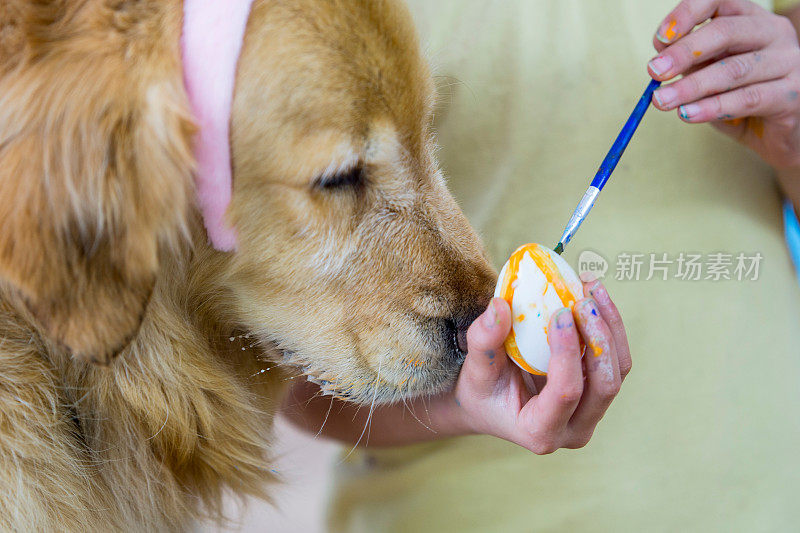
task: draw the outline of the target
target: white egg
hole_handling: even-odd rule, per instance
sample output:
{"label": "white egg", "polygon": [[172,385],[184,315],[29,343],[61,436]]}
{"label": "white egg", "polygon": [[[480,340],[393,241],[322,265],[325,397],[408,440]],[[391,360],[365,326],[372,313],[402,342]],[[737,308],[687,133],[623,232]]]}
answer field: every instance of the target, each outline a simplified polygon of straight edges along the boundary
{"label": "white egg", "polygon": [[505,343],[506,350],[509,356],[520,368],[534,374],[546,374],[550,357],[550,349],[547,337],[547,330],[552,314],[565,307],[572,308],[577,301],[584,297],[583,286],[578,276],[565,260],[553,251],[538,244],[530,244],[520,247],[501,270],[494,297],[502,297],[509,302],[512,313],[512,329]]}

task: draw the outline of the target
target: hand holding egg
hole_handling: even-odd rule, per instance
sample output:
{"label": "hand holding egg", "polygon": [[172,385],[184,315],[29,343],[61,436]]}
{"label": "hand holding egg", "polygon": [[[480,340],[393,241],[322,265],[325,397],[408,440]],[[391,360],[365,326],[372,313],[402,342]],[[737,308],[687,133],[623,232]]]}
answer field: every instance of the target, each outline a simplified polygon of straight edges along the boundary
{"label": "hand holding egg", "polygon": [[[495,298],[484,313],[473,323],[468,332],[468,353],[453,394],[452,406],[442,418],[460,420],[461,430],[452,433],[474,432],[493,435],[516,443],[538,454],[548,454],[560,448],[579,448],[587,443],[595,427],[616,395],[631,366],[630,350],[621,317],[603,285],[598,280],[583,285],[566,263],[536,245],[520,248],[500,277],[499,294],[509,296],[507,289],[517,280],[510,295],[514,313],[505,298]],[[509,338],[517,344],[522,363],[505,356]],[[547,371],[547,376],[531,376],[523,365],[527,365],[538,372]],[[527,322],[531,310],[535,318],[528,328],[518,326]],[[504,274],[516,271],[516,280],[511,276],[504,283]]]}

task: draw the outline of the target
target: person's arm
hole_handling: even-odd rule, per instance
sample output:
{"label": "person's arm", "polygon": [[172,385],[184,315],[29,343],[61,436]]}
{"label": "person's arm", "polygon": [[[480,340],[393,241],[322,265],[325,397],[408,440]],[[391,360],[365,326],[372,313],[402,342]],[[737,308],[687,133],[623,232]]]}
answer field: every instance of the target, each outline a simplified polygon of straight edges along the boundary
{"label": "person's arm", "polygon": [[[795,212],[800,213],[800,168],[777,169],[779,183],[787,196],[793,203],[795,207]],[[800,3],[795,7],[780,13],[790,20],[797,34],[800,35]]]}
{"label": "person's arm", "polygon": [[[596,426],[615,397],[632,365],[626,333],[619,313],[602,284],[596,281],[586,285],[585,292],[589,297],[575,304],[573,314],[565,309],[555,315],[547,331],[552,353],[549,376],[545,379],[533,380],[509,360],[504,351],[503,342],[511,327],[510,309],[503,299],[495,299],[486,311],[471,326],[468,333],[468,354],[454,389],[435,397],[382,407],[359,406],[317,395],[319,387],[305,383],[296,385],[286,399],[282,412],[291,422],[310,433],[333,438],[352,445],[386,446],[416,443],[451,436],[471,434],[489,434],[508,440],[539,454],[551,453],[560,448],[580,448],[588,442]],[[582,360],[579,336],[583,338],[588,348]],[[529,383],[537,390],[531,392]]]}
{"label": "person's arm", "polygon": [[680,80],[664,85],[654,93],[653,104],[661,110],[676,110],[681,119],[690,124],[710,123],[751,148],[776,169],[781,186],[796,206],[800,206],[800,53],[797,30],[800,11],[796,8],[782,14],[774,14],[747,0],[683,0],[660,24],[653,42],[658,54],[647,66],[652,78],[667,82],[683,75]]}
{"label": "person's arm", "polygon": [[795,212],[800,213],[800,168],[786,168],[784,169],[777,169],[777,173],[778,181],[784,193],[794,206]]}

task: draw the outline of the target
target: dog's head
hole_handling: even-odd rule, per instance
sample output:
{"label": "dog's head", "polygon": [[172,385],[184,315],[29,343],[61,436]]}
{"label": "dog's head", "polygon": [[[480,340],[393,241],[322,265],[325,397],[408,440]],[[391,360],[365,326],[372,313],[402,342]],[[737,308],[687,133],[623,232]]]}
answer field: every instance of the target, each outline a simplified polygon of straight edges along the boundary
{"label": "dog's head", "polygon": [[[231,127],[234,186],[228,217],[238,233],[238,250],[213,263],[239,323],[285,352],[287,361],[321,384],[324,390],[355,401],[387,401],[443,389],[455,380],[464,357],[466,328],[488,303],[495,279],[477,237],[448,192],[435,159],[432,131],[433,82],[421,54],[410,16],[398,0],[293,0],[254,2],[239,63]],[[78,356],[106,362],[135,335],[166,253],[179,247],[190,217],[191,129],[183,92],[177,35],[157,28],[180,28],[180,9],[166,2],[126,4],[124,10],[90,4],[74,10],[19,1],[15,10],[0,13],[0,28],[14,29],[0,47],[0,214],[0,280],[20,293],[41,323],[42,330]],[[95,28],[116,27],[112,40],[99,47]]]}
{"label": "dog's head", "polygon": [[464,357],[466,328],[488,303],[495,279],[478,239],[445,186],[436,158],[432,132],[433,82],[427,65],[421,56],[412,23],[404,7],[394,0],[335,1],[297,0],[289,3],[258,3],[252,13],[239,68],[232,126],[234,193],[229,215],[239,234],[239,250],[234,254],[231,283],[247,327],[285,350],[287,363],[300,367],[325,390],[355,401],[386,401],[439,390],[454,382]]}

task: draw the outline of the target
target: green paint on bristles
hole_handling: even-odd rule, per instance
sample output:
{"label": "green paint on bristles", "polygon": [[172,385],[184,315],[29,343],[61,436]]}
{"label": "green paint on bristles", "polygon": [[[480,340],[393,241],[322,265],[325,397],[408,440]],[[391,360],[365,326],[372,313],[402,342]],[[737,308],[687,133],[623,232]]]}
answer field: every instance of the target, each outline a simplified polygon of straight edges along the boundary
{"label": "green paint on bristles", "polygon": [[564,250],[564,246],[563,245],[561,242],[559,242],[554,249],[554,252],[560,255],[562,254]]}

